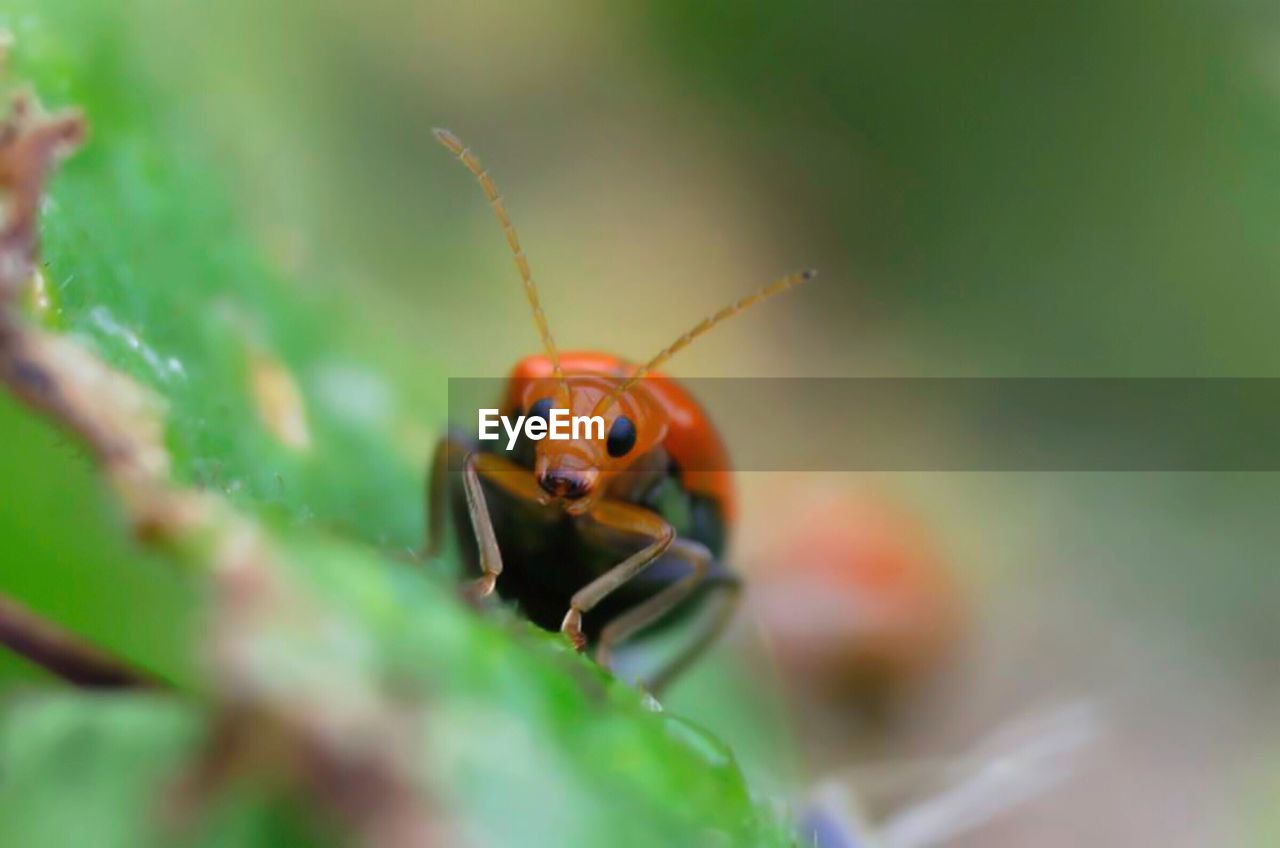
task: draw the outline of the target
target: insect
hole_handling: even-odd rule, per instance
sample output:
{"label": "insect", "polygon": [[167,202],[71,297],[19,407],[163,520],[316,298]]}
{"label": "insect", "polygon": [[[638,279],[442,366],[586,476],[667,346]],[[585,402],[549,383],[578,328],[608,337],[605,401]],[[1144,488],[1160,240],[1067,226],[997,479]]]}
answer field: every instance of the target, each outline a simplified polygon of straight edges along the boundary
{"label": "insect", "polygon": [[452,434],[437,445],[428,479],[428,557],[440,552],[449,515],[453,516],[465,564],[474,577],[464,589],[475,600],[496,592],[544,629],[561,631],[579,651],[593,646],[597,663],[609,668],[615,649],[633,636],[701,611],[679,647],[639,682],[655,693],[711,644],[733,615],[741,590],[740,578],[723,560],[726,536],[734,517],[734,494],[725,445],[702,408],[685,388],[657,370],[674,355],[723,320],[814,277],[812,270],[791,274],[703,320],[641,366],[604,353],[557,349],[526,257],[497,188],[477,157],[447,130],[435,130],[436,137],[478,180],[505,234],[544,349],[519,361],[508,377],[500,414],[547,418],[553,408],[604,419],[604,438],[521,440],[509,453],[500,442],[481,442],[462,434]]}

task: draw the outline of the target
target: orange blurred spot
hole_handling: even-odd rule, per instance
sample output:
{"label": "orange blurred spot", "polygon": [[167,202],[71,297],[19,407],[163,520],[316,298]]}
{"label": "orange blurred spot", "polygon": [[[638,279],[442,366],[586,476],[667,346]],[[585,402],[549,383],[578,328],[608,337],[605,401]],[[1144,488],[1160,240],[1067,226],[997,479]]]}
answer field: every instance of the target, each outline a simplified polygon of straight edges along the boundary
{"label": "orange blurred spot", "polygon": [[819,690],[843,694],[873,694],[898,689],[938,668],[962,634],[959,590],[929,532],[908,510],[881,497],[837,495],[825,498],[798,517],[787,520],[765,553],[753,583],[756,611],[774,645],[785,674]]}

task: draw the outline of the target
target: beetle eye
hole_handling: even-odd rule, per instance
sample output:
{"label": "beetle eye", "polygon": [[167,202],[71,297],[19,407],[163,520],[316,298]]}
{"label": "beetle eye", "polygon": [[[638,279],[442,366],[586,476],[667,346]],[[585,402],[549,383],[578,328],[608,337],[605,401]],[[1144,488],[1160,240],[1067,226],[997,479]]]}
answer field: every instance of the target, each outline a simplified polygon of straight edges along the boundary
{"label": "beetle eye", "polygon": [[636,428],[631,420],[624,416],[620,416],[614,420],[607,437],[606,447],[609,455],[615,458],[623,456],[629,452],[634,446],[637,438]]}
{"label": "beetle eye", "polygon": [[550,414],[553,407],[553,399],[549,397],[537,401],[529,408],[528,415],[529,418],[541,418],[545,420],[549,419]]}

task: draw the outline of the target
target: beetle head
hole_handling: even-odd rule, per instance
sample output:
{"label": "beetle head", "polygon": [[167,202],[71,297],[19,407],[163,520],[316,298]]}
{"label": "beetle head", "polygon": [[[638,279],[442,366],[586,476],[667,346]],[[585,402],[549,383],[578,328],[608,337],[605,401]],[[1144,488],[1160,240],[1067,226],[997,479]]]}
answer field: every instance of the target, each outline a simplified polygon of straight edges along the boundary
{"label": "beetle head", "polygon": [[[642,456],[661,442],[667,431],[666,419],[660,408],[639,385],[606,405],[618,386],[618,380],[602,374],[567,375],[562,382],[552,377],[527,381],[520,393],[521,413],[550,419],[553,410],[565,410],[562,430],[569,431],[570,439],[544,438],[535,442],[534,474],[543,492],[543,503],[560,502],[571,515],[585,512],[597,500],[611,478],[626,471]],[[573,420],[578,419],[577,430],[573,430]]]}

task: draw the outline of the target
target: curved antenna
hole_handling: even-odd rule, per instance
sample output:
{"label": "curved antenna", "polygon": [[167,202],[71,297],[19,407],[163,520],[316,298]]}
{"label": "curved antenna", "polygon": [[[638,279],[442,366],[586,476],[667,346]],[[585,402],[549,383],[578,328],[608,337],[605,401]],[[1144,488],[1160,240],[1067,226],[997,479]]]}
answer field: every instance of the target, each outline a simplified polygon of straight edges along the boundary
{"label": "curved antenna", "polygon": [[633,387],[636,383],[671,359],[674,355],[719,324],[763,301],[785,292],[814,278],[818,272],[810,268],[788,275],[705,318],[637,370],[604,399],[596,408],[596,414],[600,414]]}
{"label": "curved antenna", "polygon": [[553,375],[563,389],[567,389],[559,358],[559,353],[539,298],[538,291],[530,270],[529,263],[503,203],[503,199],[488,173],[479,160],[453,133],[446,129],[434,128],[433,133],[438,141],[452,153],[473,175],[479,183],[501,226],[521,278],[527,300],[532,311],[541,341],[552,365]]}

